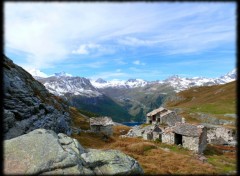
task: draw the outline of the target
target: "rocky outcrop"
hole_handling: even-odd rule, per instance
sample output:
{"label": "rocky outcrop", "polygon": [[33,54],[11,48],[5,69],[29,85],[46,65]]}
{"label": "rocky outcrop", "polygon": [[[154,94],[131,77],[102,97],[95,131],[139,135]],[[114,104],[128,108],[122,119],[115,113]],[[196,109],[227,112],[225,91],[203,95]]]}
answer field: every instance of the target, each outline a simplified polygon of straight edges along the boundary
{"label": "rocky outcrop", "polygon": [[140,174],[144,172],[136,160],[121,152],[117,150],[112,150],[102,151],[94,149],[91,149],[86,153],[81,154],[81,157],[85,160],[87,165],[98,175],[109,175],[120,174],[125,175],[136,174]]}
{"label": "rocky outcrop", "polygon": [[4,140],[4,173],[7,174],[61,174],[100,175],[108,175],[121,174],[125,175],[132,174],[143,174],[143,170],[136,160],[119,151],[113,150],[106,150],[106,151],[90,149],[84,149],[78,141],[62,133],[57,134],[51,130],[37,129],[27,134],[8,140]]}
{"label": "rocky outcrop", "polygon": [[4,139],[10,139],[29,132],[35,129],[40,128],[51,129],[58,133],[63,132],[61,133],[71,134],[70,119],[68,111],[68,107],[63,100],[49,93],[43,85],[39,82],[34,79],[30,74],[20,67],[14,64],[11,60],[4,56],[3,64],[4,98],[4,110],[3,114],[4,128]]}

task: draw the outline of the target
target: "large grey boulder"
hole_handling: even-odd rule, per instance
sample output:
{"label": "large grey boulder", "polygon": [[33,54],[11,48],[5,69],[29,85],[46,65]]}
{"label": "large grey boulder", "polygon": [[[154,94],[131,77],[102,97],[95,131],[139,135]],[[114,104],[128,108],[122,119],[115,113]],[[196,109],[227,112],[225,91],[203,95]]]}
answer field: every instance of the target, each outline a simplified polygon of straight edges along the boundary
{"label": "large grey boulder", "polygon": [[62,133],[56,134],[53,130],[37,129],[27,134],[8,140],[4,140],[4,174],[54,174],[52,175],[61,174],[100,175],[127,174],[140,174],[144,172],[137,161],[119,151],[113,150],[106,151],[96,150],[85,150],[78,141]]}
{"label": "large grey boulder", "polygon": [[4,56],[3,59],[3,73],[4,93],[3,104],[4,110],[3,114],[4,128],[4,139],[10,139],[22,135],[39,128],[43,128],[53,130],[58,133],[65,133],[69,135],[71,134],[71,129],[70,127],[71,119],[68,113],[69,109],[66,103],[62,99],[51,94],[48,91],[42,84],[34,79],[30,74],[20,67],[12,62],[13,61]]}
{"label": "large grey boulder", "polygon": [[125,154],[117,150],[112,150],[102,151],[94,149],[90,149],[89,152],[81,154],[81,156],[86,162],[89,168],[91,168],[96,174],[101,175],[109,175],[120,174],[124,175],[137,174],[143,174],[143,170],[140,166],[136,160]]}

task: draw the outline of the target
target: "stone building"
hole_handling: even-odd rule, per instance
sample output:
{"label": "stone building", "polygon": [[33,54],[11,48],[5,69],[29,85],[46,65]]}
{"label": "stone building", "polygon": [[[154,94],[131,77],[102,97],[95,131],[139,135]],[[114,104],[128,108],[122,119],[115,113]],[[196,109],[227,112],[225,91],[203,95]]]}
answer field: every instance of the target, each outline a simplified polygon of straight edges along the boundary
{"label": "stone building", "polygon": [[94,117],[90,118],[90,127],[91,131],[98,133],[102,133],[108,136],[111,136],[113,133],[113,129],[112,127],[114,124],[111,118],[109,117]]}
{"label": "stone building", "polygon": [[150,125],[152,126],[146,126],[146,127],[142,129],[142,135],[140,135],[144,138],[142,139],[150,140],[154,140],[158,139],[161,140],[161,136],[162,130],[159,126],[155,125]]}
{"label": "stone building", "polygon": [[234,145],[236,142],[236,130],[230,128],[226,128],[222,126],[209,124],[204,124],[204,125],[207,129],[207,142],[211,144],[224,145]]}
{"label": "stone building", "polygon": [[175,125],[176,122],[181,122],[182,120],[182,118],[177,115],[174,111],[171,111],[165,108],[161,107],[159,107],[159,108],[152,111],[147,114],[147,118],[146,122],[149,124],[162,124],[166,125],[171,126]]}
{"label": "stone building", "polygon": [[185,148],[187,148],[196,152],[200,154],[205,150],[207,143],[207,128],[202,125],[194,125],[186,123],[182,123],[178,122],[175,125],[175,126],[165,128],[162,134],[162,143],[181,145]]}

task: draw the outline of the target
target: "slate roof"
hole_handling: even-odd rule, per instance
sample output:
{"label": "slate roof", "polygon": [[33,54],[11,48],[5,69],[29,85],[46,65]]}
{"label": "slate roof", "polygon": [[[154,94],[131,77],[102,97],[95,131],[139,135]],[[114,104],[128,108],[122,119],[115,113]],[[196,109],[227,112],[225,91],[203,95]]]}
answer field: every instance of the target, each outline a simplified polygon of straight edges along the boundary
{"label": "slate roof", "polygon": [[180,134],[185,136],[196,137],[200,136],[201,132],[202,132],[201,129],[202,128],[200,128],[196,125],[194,125],[186,123],[176,123],[176,125],[172,128],[174,133]]}
{"label": "slate roof", "polygon": [[[162,107],[159,107],[159,108],[152,111],[147,114],[147,116],[152,116],[158,114],[156,113],[162,112],[161,114],[161,116],[163,116],[172,112],[172,111],[166,109]],[[165,112],[163,112],[161,111],[164,111],[165,109]]]}
{"label": "slate roof", "polygon": [[103,126],[114,125],[114,123],[110,117],[94,117],[90,118],[90,125],[98,125]]}

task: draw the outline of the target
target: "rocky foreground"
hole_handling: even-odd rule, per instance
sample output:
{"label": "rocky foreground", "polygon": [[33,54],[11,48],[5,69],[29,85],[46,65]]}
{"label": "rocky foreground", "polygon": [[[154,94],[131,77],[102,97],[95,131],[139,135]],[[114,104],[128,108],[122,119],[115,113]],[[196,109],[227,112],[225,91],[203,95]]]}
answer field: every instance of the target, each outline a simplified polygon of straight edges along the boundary
{"label": "rocky foreground", "polygon": [[111,175],[120,174],[124,175],[135,174],[143,174],[143,170],[137,161],[129,156],[117,150],[106,150],[84,149],[78,141],[62,133],[56,134],[53,130],[37,129],[27,134],[8,140],[4,140],[4,174],[66,174],[97,175]]}
{"label": "rocky foreground", "polygon": [[36,129],[42,128],[52,130],[58,133],[65,133],[69,135],[71,134],[71,127],[70,129],[71,118],[69,115],[69,109],[68,105],[59,98],[49,93],[43,85],[39,82],[34,79],[30,74],[20,67],[12,62],[13,61],[5,56],[3,58],[3,70],[4,92],[3,107],[4,135],[4,139],[10,139],[27,133]]}

